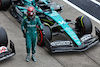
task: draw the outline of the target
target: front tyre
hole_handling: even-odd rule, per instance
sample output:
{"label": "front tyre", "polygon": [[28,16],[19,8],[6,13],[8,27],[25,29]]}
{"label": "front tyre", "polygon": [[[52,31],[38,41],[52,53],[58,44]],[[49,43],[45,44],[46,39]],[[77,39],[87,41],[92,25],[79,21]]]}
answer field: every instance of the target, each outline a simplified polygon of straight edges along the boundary
{"label": "front tyre", "polygon": [[0,0],[0,10],[7,10],[11,4],[11,0]]}
{"label": "front tyre", "polygon": [[44,44],[43,40],[43,36],[42,32],[37,25],[38,31],[37,29],[38,39],[38,43],[37,43],[39,46],[43,46]]}
{"label": "front tyre", "polygon": [[[47,25],[43,24],[43,30],[45,34],[44,36],[50,41],[52,39],[52,35],[50,27]],[[38,43],[37,44],[41,46],[45,45],[45,44],[42,31],[40,30],[39,29],[37,26],[38,30],[37,33],[38,31]]]}
{"label": "front tyre", "polygon": [[92,32],[92,24],[90,20],[87,16],[79,16],[76,20],[77,23],[75,23],[75,28],[76,28],[78,33],[80,33],[80,35],[89,34],[93,33]]}
{"label": "front tyre", "polygon": [[44,25],[43,23],[43,28],[45,35],[46,38],[50,41],[52,38],[52,33],[50,27],[50,25],[46,23]]}
{"label": "front tyre", "polygon": [[8,42],[8,38],[6,32],[4,28],[0,27],[0,46],[6,46],[7,47]]}

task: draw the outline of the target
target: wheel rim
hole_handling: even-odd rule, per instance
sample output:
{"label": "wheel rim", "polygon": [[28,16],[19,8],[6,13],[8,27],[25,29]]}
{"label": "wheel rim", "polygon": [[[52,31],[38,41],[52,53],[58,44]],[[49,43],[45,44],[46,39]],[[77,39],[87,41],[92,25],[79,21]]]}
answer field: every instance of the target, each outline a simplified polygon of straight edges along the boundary
{"label": "wheel rim", "polygon": [[38,37],[38,43],[36,44],[41,45],[42,45],[43,39],[43,35],[41,29],[40,31],[38,26],[37,25],[38,31],[37,29]]}

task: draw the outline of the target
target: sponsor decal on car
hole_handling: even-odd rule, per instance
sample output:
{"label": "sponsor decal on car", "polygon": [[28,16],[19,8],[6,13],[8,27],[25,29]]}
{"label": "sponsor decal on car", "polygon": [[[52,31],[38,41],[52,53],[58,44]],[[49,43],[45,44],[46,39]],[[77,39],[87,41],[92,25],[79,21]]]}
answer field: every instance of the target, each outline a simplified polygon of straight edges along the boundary
{"label": "sponsor decal on car", "polygon": [[2,53],[8,51],[7,48],[8,47],[2,46],[0,48],[0,53]]}
{"label": "sponsor decal on car", "polygon": [[93,37],[89,34],[88,35],[84,35],[81,39],[82,42],[84,42],[90,39],[91,38]]}
{"label": "sponsor decal on car", "polygon": [[62,20],[63,21],[59,21],[60,24],[63,25],[61,24],[66,24],[66,22]]}
{"label": "sponsor decal on car", "polygon": [[63,45],[67,46],[71,46],[72,42],[73,41],[55,41],[57,42],[52,42],[51,45],[54,46],[59,46]]}

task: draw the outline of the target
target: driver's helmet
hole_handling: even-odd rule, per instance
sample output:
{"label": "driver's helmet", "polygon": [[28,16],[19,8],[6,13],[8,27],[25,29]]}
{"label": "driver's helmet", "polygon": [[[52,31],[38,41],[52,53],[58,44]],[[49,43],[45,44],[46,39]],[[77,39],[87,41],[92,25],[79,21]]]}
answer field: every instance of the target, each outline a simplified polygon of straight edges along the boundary
{"label": "driver's helmet", "polygon": [[27,17],[30,19],[33,19],[35,17],[36,13],[36,11],[34,7],[28,7],[27,13]]}

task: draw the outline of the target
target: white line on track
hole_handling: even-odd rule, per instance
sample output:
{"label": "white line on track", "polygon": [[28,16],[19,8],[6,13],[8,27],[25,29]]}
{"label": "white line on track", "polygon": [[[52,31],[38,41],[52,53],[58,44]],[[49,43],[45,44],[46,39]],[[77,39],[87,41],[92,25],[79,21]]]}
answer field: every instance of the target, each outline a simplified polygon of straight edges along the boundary
{"label": "white line on track", "polygon": [[91,15],[80,8],[73,4],[67,0],[62,0],[73,7],[82,13],[86,15],[90,18],[94,20],[95,21],[100,24],[100,20],[99,20]]}
{"label": "white line on track", "polygon": [[93,2],[100,6],[100,3],[99,2],[95,0],[90,0]]}

